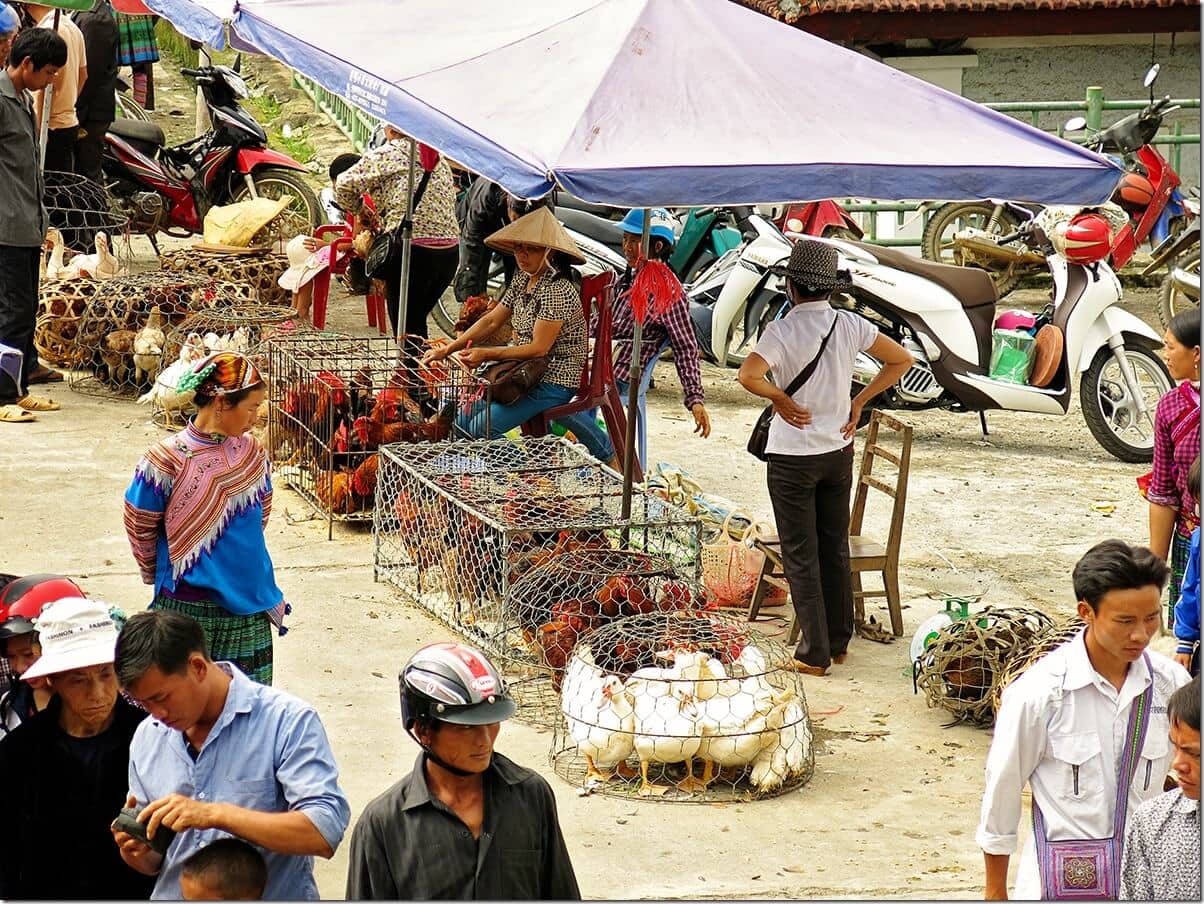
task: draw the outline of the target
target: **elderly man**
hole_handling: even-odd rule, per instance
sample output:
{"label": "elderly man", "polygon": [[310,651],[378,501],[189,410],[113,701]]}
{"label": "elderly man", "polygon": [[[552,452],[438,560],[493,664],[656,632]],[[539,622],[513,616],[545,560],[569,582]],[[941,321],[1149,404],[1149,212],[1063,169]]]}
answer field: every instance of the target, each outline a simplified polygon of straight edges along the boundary
{"label": "elderly man", "polygon": [[233,663],[211,661],[202,627],[194,618],[168,610],[150,610],[131,617],[117,645],[117,674],[124,689],[151,713],[130,744],[128,806],[142,808],[139,817],[151,841],[162,826],[177,833],[165,857],[137,838],[113,829],[124,861],[140,873],[157,876],[152,899],[181,899],[181,869],[192,854],[218,838],[236,835],[264,852],[269,874],[264,900],[314,900],[319,897],[313,875],[313,856],[332,857],[349,823],[350,808],[338,782],[338,770],[320,719],[312,707],[281,691],[252,682]]}
{"label": "elderly man", "polygon": [[125,802],[129,744],[146,714],[119,696],[113,661],[118,630],[105,604],[76,597],[53,601],[43,609],[37,621],[43,655],[22,676],[28,678],[46,677],[56,694],[45,709],[26,720],[0,742],[0,775],[8,776],[4,801],[6,817],[0,821],[0,899],[147,899],[154,883],[126,867],[111,841],[110,826]]}

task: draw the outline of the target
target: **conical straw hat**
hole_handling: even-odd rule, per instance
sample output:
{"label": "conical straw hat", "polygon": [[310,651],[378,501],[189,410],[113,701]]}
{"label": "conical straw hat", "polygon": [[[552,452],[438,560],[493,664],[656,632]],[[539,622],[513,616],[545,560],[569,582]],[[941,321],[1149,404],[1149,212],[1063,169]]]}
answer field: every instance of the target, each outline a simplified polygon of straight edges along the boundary
{"label": "conical straw hat", "polygon": [[533,211],[517,219],[491,235],[484,241],[487,246],[496,250],[513,253],[514,245],[521,243],[541,246],[562,252],[578,263],[583,264],[587,262],[576,244],[546,206],[540,206]]}

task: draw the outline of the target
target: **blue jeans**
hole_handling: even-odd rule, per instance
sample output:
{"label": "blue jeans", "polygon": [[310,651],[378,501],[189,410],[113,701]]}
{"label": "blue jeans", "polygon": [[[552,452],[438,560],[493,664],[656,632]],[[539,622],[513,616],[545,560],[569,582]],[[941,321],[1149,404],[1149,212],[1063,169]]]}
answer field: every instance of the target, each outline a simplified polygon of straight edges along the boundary
{"label": "blue jeans", "polygon": [[[460,416],[457,420],[458,430],[478,438],[499,438],[542,412],[570,401],[576,394],[574,390],[547,382],[540,382],[524,397],[509,405],[493,402],[488,405],[488,415],[484,402],[478,402],[468,414]],[[588,413],[579,413],[562,418],[558,421],[573,432],[593,456],[603,462],[609,461],[616,452],[606,432],[599,428],[595,419]]]}

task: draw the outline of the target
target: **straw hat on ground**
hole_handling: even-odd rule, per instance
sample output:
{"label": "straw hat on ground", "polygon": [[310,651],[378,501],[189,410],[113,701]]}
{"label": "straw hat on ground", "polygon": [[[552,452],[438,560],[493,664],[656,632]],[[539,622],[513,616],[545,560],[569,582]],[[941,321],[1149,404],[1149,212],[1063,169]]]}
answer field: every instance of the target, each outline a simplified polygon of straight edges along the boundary
{"label": "straw hat on ground", "polygon": [[533,211],[519,218],[486,238],[485,244],[492,249],[513,254],[515,244],[527,244],[540,246],[564,253],[576,263],[583,264],[587,262],[576,244],[552,213],[546,206],[540,206]]}

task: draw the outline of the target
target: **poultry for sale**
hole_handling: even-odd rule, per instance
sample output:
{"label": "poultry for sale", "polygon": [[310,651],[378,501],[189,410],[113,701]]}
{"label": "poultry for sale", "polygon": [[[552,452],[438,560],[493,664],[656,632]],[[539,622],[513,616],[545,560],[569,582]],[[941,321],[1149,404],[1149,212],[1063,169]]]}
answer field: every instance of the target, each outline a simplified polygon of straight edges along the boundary
{"label": "poultry for sale", "polygon": [[105,376],[110,383],[119,384],[123,382],[126,375],[133,365],[132,358],[136,333],[131,330],[117,330],[107,334],[103,340],[99,355],[106,369]]}
{"label": "poultry for sale", "polygon": [[770,792],[778,789],[787,781],[804,773],[807,763],[807,755],[811,745],[811,735],[810,728],[802,701],[792,694],[777,705],[769,721],[778,725],[776,743],[771,743],[762,749],[752,764],[749,780],[760,792]]}
{"label": "poultry for sale", "polygon": [[[482,317],[491,312],[497,307],[498,302],[485,295],[475,295],[466,299],[461,309],[460,316],[453,327],[456,336],[460,336],[479,321]],[[474,340],[475,345],[488,347],[505,345],[510,341],[512,329],[508,323],[502,326],[491,335]]]}
{"label": "poultry for sale", "polygon": [[633,732],[633,746],[640,761],[641,783],[638,793],[641,797],[665,794],[669,787],[651,783],[648,778],[648,769],[651,762],[671,764],[680,762],[685,764],[688,780],[678,786],[685,791],[695,791],[695,781],[692,777],[692,762],[702,743],[698,723],[699,710],[692,696],[681,686],[674,687],[666,693],[652,693],[650,683],[638,681],[633,678],[625,686],[632,699],[634,709]]}
{"label": "poultry for sale", "polygon": [[359,505],[351,487],[352,474],[344,469],[334,471],[318,471],[314,483],[314,493],[323,509],[334,514],[350,514],[359,510]]}
{"label": "poultry for sale", "polygon": [[378,454],[374,453],[364,458],[353,473],[351,484],[353,492],[369,506],[375,495],[378,477],[379,459]]}
{"label": "poultry for sale", "polygon": [[177,389],[180,380],[193,364],[206,356],[201,338],[197,333],[190,333],[182,345],[176,361],[159,372],[151,389],[137,399],[138,404],[156,403],[160,409],[172,412],[181,411],[191,404],[195,393],[193,389],[180,394]]}
{"label": "poultry for sale", "polygon": [[61,231],[53,226],[46,231],[46,244],[49,248],[49,255],[44,265],[44,275],[46,279],[64,279],[65,263],[65,243]]}
{"label": "poultry for sale", "polygon": [[116,257],[112,255],[109,239],[105,232],[99,230],[94,237],[94,254],[77,254],[59,274],[58,278],[88,278],[96,280],[105,280],[126,274]]}
{"label": "poultry for sale", "polygon": [[284,391],[280,406],[280,426],[287,434],[294,450],[292,458],[287,464],[296,464],[305,453],[310,461],[323,462],[327,451],[332,449],[332,445],[341,426],[349,426],[350,401],[345,382],[337,375],[329,371],[320,371],[312,380],[288,387]]}
{"label": "poultry for sale", "polygon": [[731,695],[721,692],[702,703],[699,725],[703,740],[697,756],[705,763],[700,782],[690,782],[697,787],[706,788],[714,780],[714,766],[742,768],[752,763],[763,749],[778,740],[778,731],[782,726],[779,702],[768,687],[758,687],[754,693],[747,693],[740,690]]}
{"label": "poultry for sale", "polygon": [[145,326],[137,332],[133,344],[133,357],[135,372],[135,379],[140,385],[145,381],[154,380],[162,366],[162,354],[166,339],[163,328],[166,322],[159,305],[152,307]]}
{"label": "poultry for sale", "polygon": [[442,509],[438,499],[423,498],[418,501],[410,492],[402,491],[398,495],[393,507],[393,513],[397,520],[397,535],[408,556],[409,562],[417,566],[420,571],[424,571],[442,562],[446,545],[446,514]]}
{"label": "poultry for sale", "polygon": [[619,677],[600,673],[580,659],[576,657],[569,665],[565,675],[561,704],[571,735],[587,764],[586,780],[608,781],[617,774],[630,779],[637,773],[624,763],[634,749],[635,711],[633,700]]}

